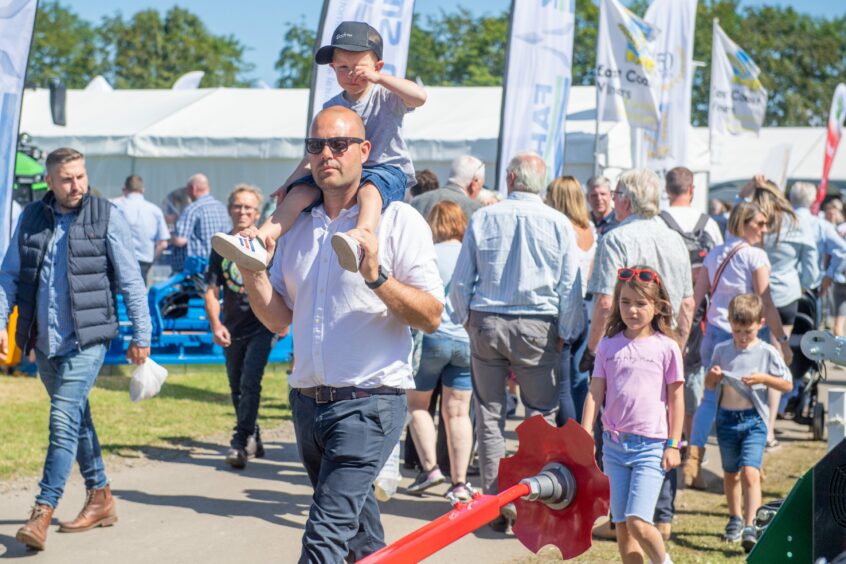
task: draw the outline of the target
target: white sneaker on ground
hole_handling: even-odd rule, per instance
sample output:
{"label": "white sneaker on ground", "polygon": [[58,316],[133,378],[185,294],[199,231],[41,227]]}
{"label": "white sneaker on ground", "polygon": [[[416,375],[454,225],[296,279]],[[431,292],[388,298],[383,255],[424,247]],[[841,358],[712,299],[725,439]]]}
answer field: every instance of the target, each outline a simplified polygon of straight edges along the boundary
{"label": "white sneaker on ground", "polygon": [[335,233],[331,239],[331,244],[338,258],[341,267],[350,272],[358,272],[363,256],[363,251],[360,245],[355,239],[344,233]]}
{"label": "white sneaker on ground", "polygon": [[224,233],[216,233],[212,238],[212,246],[215,251],[223,257],[232,261],[239,267],[250,271],[257,272],[266,270],[268,259],[268,254],[264,246],[259,239],[252,239]]}

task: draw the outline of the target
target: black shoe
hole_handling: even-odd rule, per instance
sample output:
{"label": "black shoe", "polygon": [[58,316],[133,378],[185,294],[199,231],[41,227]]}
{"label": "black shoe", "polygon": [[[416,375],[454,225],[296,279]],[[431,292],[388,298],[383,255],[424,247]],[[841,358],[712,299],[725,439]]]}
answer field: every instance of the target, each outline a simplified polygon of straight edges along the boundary
{"label": "black shoe", "polygon": [[510,521],[506,518],[501,515],[488,524],[488,525],[494,532],[507,534],[511,534],[512,525]]}
{"label": "black shoe", "polygon": [[263,458],[265,455],[265,450],[260,435],[257,433],[248,437],[245,449],[246,454],[248,458]]}
{"label": "black shoe", "polygon": [[230,448],[225,458],[225,462],[234,468],[243,469],[247,463],[247,455],[244,449],[238,448]]}

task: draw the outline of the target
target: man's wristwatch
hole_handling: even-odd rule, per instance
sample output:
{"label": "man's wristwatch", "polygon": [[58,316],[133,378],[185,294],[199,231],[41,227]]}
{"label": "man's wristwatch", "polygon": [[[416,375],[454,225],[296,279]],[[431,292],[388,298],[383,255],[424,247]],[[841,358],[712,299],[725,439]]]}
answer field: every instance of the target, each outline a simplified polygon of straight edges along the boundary
{"label": "man's wristwatch", "polygon": [[372,282],[364,281],[367,287],[372,290],[376,290],[388,280],[388,276],[383,267],[379,264],[378,271],[378,275],[376,279]]}

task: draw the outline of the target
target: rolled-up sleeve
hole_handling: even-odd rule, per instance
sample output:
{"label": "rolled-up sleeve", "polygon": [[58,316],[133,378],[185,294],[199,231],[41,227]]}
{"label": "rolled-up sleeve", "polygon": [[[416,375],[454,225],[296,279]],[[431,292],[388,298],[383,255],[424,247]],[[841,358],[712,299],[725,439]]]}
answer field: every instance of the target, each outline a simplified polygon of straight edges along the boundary
{"label": "rolled-up sleeve", "polygon": [[612,232],[607,234],[599,241],[592,271],[588,286],[588,292],[592,294],[598,294],[613,295],[616,282],[616,275],[618,268],[624,266],[622,257],[624,256],[622,249],[618,248],[617,241]]}
{"label": "rolled-up sleeve", "polygon": [[133,336],[132,340],[137,346],[146,347],[150,346],[152,329],[150,315],[147,300],[147,291],[141,275],[139,266],[131,247],[133,239],[126,216],[114,205],[111,210],[107,236],[109,258],[116,277],[116,286],[123,296],[127,312],[133,327]]}
{"label": "rolled-up sleeve", "polygon": [[452,305],[451,319],[455,324],[463,325],[468,321],[470,304],[475,288],[478,275],[478,270],[476,262],[476,243],[473,228],[473,219],[472,216],[465,234],[450,284],[449,299]]}
{"label": "rolled-up sleeve", "polygon": [[8,248],[0,267],[0,328],[4,328],[7,326],[9,317],[13,308],[17,302],[17,290],[20,271],[20,260],[19,247],[20,215]]}

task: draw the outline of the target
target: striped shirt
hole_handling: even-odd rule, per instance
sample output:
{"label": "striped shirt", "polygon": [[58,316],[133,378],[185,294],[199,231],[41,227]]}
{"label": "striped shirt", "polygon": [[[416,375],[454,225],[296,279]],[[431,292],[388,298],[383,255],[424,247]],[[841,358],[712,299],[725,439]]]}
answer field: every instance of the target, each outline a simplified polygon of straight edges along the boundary
{"label": "striped shirt", "polygon": [[201,257],[208,260],[211,252],[211,238],[217,232],[230,232],[232,228],[231,220],[225,205],[213,198],[210,194],[206,194],[189,205],[180,216],[176,223],[175,236],[188,239],[186,253],[188,257]]}
{"label": "striped shirt", "polygon": [[559,337],[569,341],[575,340],[583,326],[583,304],[578,270],[575,233],[568,218],[544,203],[538,195],[524,192],[512,192],[505,201],[479,209],[471,217],[452,279],[449,297],[454,309],[452,316],[454,323],[465,324],[470,310],[511,315],[547,315],[558,318]]}

